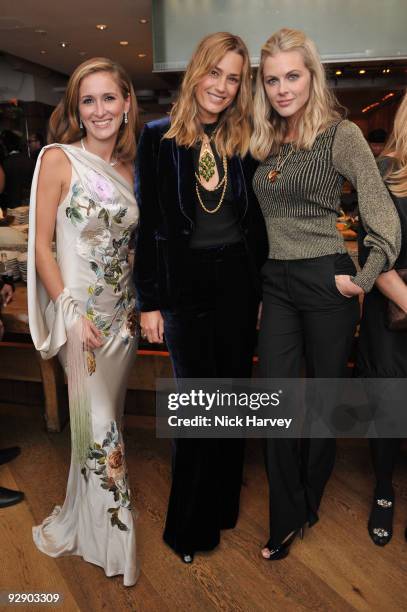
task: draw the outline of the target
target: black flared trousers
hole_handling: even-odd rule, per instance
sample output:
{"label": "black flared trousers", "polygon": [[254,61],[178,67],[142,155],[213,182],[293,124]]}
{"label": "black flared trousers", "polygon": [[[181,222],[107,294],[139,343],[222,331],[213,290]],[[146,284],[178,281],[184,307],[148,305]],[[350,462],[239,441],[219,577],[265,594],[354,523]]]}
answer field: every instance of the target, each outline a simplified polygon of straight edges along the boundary
{"label": "black flared trousers", "polygon": [[[252,366],[258,303],[249,266],[248,258],[244,245],[240,243],[205,249],[191,249],[190,256],[180,298],[180,308],[163,311],[165,338],[172,360],[176,378],[231,378],[250,377]],[[164,540],[177,552],[182,553],[213,549],[219,542],[221,529],[234,527],[238,517],[244,453],[244,439],[178,439],[174,442],[172,483],[164,535]]]}
{"label": "black flared trousers", "polygon": [[[263,268],[263,308],[259,342],[260,376],[267,378],[300,378],[304,359],[307,377],[336,378],[345,376],[354,333],[359,316],[358,298],[346,298],[338,292],[335,282],[335,274],[355,274],[355,268],[348,255],[338,254],[309,259],[284,261],[270,259]],[[312,526],[318,519],[318,509],[324,489],[334,465],[335,455],[335,439],[310,439],[266,439],[265,457],[270,491],[270,538],[273,546],[278,546],[290,532],[301,527],[307,522]]]}

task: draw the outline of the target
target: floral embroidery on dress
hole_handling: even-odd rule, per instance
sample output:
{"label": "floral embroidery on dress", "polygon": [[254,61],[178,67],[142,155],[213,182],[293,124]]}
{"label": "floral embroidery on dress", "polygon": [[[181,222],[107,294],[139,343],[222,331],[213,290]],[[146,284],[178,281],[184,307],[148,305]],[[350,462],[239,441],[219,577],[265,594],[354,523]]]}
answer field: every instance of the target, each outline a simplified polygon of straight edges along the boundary
{"label": "floral embroidery on dress", "polygon": [[96,359],[95,354],[93,350],[87,350],[86,352],[85,350],[86,356],[86,363],[88,375],[91,376],[96,370]]}
{"label": "floral embroidery on dress", "polygon": [[119,441],[119,434],[116,423],[112,420],[110,429],[106,434],[105,440],[100,444],[96,442],[89,449],[88,455],[86,463],[81,472],[87,482],[91,472],[100,477],[101,483],[101,487],[113,494],[114,502],[118,502],[118,506],[107,508],[110,515],[111,526],[116,526],[122,531],[129,531],[128,527],[119,519],[118,515],[120,508],[131,509],[130,502],[130,493],[127,480],[127,473],[122,444]]}
{"label": "floral embroidery on dress", "polygon": [[[78,253],[87,260],[94,277],[94,282],[88,286],[88,298],[86,304],[86,315],[101,332],[106,338],[111,334],[118,334],[126,345],[136,334],[135,298],[133,288],[129,285],[130,265],[128,259],[129,244],[135,223],[132,218],[128,219],[128,208],[121,205],[122,199],[113,182],[93,170],[88,170],[80,181],[73,183],[71,199],[65,213],[74,226],[83,225],[76,242]],[[113,300],[107,314],[100,312],[97,299],[105,292],[109,301],[113,292]],[[92,375],[96,368],[96,360],[94,351],[88,351],[87,358],[88,375]]]}

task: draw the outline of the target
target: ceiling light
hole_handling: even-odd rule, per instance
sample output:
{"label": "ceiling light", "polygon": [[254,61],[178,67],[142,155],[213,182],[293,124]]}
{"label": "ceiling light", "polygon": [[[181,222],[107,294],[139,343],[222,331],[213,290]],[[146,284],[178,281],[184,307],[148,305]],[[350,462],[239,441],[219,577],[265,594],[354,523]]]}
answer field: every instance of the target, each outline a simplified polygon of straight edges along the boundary
{"label": "ceiling light", "polygon": [[339,76],[342,75],[342,71],[340,70],[336,70],[335,73],[335,75]]}
{"label": "ceiling light", "polygon": [[42,35],[46,35],[48,33],[43,29],[34,29],[35,33]]}
{"label": "ceiling light", "polygon": [[44,54],[43,55],[47,53],[47,51],[46,50],[42,50],[41,49],[40,54]]}
{"label": "ceiling light", "polygon": [[360,75],[362,75],[366,73],[366,70],[364,69],[360,69],[359,72]]}
{"label": "ceiling light", "polygon": [[137,54],[138,58],[144,58],[146,57],[146,53],[139,53]]}
{"label": "ceiling light", "polygon": [[148,19],[142,18],[140,20],[139,18],[139,23],[142,24],[146,24],[148,23]]}
{"label": "ceiling light", "polygon": [[66,48],[69,47],[69,43],[67,42],[62,41],[61,43],[60,41],[60,45],[62,48]]}
{"label": "ceiling light", "polygon": [[128,46],[129,42],[125,40],[123,40],[118,43],[122,46]]}
{"label": "ceiling light", "polygon": [[97,24],[96,27],[97,29],[102,31],[107,29],[108,26],[105,24]]}

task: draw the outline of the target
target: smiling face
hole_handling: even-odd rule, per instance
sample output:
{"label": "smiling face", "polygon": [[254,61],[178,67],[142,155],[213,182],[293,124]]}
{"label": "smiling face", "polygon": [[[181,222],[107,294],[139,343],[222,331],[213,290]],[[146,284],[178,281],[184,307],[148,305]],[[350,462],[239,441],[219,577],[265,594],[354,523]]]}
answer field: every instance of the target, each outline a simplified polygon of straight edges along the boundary
{"label": "smiling face", "polygon": [[220,113],[230,106],[238,93],[241,79],[243,64],[243,58],[239,53],[232,51],[228,51],[222,58],[198,84],[195,89],[195,95],[199,110],[199,118],[202,123],[213,123],[217,121]]}
{"label": "smiling face", "polygon": [[286,118],[289,125],[293,125],[303,112],[310,96],[311,78],[311,73],[305,65],[302,54],[297,50],[280,52],[265,59],[263,70],[263,83],[267,97],[273,109],[282,117]]}
{"label": "smiling face", "polygon": [[82,79],[79,89],[79,115],[86,130],[87,134],[87,138],[93,138],[104,141],[117,137],[118,132],[123,120],[123,113],[129,111],[130,103],[130,98],[124,98],[121,90],[113,74],[105,71],[100,71],[89,75]]}

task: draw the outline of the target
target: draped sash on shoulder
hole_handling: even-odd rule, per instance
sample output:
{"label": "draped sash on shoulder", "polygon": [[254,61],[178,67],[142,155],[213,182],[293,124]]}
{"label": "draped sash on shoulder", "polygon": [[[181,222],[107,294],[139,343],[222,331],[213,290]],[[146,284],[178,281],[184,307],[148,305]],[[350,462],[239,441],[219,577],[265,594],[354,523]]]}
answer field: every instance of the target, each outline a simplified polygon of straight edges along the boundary
{"label": "draped sash on shoulder", "polygon": [[85,171],[90,169],[113,181],[117,189],[127,198],[133,198],[134,195],[129,184],[116,170],[98,156],[72,145],[53,144],[43,148],[38,158],[33,178],[31,191],[29,225],[28,256],[28,274],[27,278],[28,292],[28,309],[30,330],[34,345],[44,359],[48,359],[56,355],[61,347],[65,344],[67,339],[62,310],[58,304],[54,304],[50,299],[36,271],[36,256],[35,252],[36,232],[36,206],[38,179],[43,155],[45,151],[53,147],[62,149],[80,178]]}

